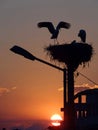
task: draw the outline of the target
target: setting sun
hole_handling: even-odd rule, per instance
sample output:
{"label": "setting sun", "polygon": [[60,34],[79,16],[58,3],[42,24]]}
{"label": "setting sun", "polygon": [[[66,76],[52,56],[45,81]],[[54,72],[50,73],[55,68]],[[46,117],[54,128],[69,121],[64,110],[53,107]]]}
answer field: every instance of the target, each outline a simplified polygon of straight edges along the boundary
{"label": "setting sun", "polygon": [[51,116],[52,125],[55,126],[60,126],[61,124],[62,118],[59,114],[55,114]]}

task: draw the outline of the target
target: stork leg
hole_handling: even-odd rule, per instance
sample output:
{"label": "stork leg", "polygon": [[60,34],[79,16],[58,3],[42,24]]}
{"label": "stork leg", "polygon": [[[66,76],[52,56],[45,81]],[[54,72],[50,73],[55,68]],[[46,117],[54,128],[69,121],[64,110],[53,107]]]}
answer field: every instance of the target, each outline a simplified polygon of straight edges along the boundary
{"label": "stork leg", "polygon": [[56,38],[56,43],[59,44],[58,40]]}
{"label": "stork leg", "polygon": [[59,44],[58,40],[56,39],[54,39],[54,44]]}

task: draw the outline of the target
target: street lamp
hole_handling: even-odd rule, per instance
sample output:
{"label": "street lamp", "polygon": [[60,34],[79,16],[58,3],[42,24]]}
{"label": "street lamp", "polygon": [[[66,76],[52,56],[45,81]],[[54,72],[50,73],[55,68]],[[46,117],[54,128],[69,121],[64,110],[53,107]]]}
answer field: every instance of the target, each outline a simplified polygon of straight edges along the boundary
{"label": "street lamp", "polygon": [[33,60],[35,60],[35,56],[30,53],[26,50],[20,47],[15,45],[16,46],[13,46],[10,50],[15,53],[23,56],[28,59]]}
{"label": "street lamp", "polygon": [[28,59],[33,61],[36,60],[43,63],[55,68],[59,70],[63,71],[64,69],[54,65],[48,62],[43,60],[36,57],[26,50],[21,47],[20,47],[16,45],[14,46],[10,49],[10,50],[15,53],[23,56]]}
{"label": "street lamp", "polygon": [[67,95],[66,90],[66,68],[64,68],[64,69],[54,65],[48,62],[43,60],[36,57],[26,50],[16,45],[14,46],[10,49],[10,50],[15,53],[23,56],[28,59],[33,61],[36,60],[40,62],[50,66],[63,72],[64,76],[63,74],[64,78],[64,95],[63,93],[64,97],[63,95],[64,101],[64,110],[63,108],[64,116],[64,125],[66,125],[65,118],[66,120],[66,110],[65,112],[66,108],[67,103],[66,105],[67,102],[66,99]]}

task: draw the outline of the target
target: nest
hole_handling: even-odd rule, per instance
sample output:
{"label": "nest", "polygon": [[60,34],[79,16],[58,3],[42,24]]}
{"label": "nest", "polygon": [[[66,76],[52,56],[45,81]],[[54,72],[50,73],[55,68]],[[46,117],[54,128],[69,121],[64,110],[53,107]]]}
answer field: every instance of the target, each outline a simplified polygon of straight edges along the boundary
{"label": "nest", "polygon": [[52,60],[55,60],[59,62],[64,63],[68,66],[66,67],[72,67],[70,68],[74,69],[74,72],[78,67],[79,65],[83,65],[83,66],[88,62],[90,61],[93,54],[93,49],[91,45],[87,43],[79,43],[75,41],[74,41],[70,44],[65,43],[61,45],[50,45],[47,47],[45,49]]}

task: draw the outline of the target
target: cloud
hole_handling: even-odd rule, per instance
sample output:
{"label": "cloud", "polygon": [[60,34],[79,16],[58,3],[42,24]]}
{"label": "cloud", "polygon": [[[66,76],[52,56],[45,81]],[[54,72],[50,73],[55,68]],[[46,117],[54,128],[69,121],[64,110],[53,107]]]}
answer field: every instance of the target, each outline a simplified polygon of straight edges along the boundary
{"label": "cloud", "polygon": [[14,90],[17,88],[15,87],[10,88],[13,90]]}
{"label": "cloud", "polygon": [[3,94],[10,92],[11,91],[7,88],[0,87],[0,96]]}
{"label": "cloud", "polygon": [[61,88],[58,88],[58,91],[63,91],[63,87],[59,87]]}
{"label": "cloud", "polygon": [[75,93],[77,93],[81,91],[83,91],[87,89],[91,89],[98,88],[98,85],[94,85],[92,86],[86,83],[87,84],[75,85]]}
{"label": "cloud", "polygon": [[10,89],[5,87],[0,87],[0,96],[1,96],[10,92],[16,89],[16,87],[11,87]]}
{"label": "cloud", "polygon": [[[85,84],[77,85],[75,85],[75,93],[77,93],[81,91],[83,91],[87,89],[91,89],[98,88],[98,85],[94,85],[92,86],[86,83]],[[63,87],[59,88],[58,87],[58,91],[63,91]]]}

